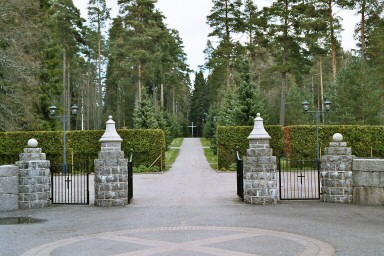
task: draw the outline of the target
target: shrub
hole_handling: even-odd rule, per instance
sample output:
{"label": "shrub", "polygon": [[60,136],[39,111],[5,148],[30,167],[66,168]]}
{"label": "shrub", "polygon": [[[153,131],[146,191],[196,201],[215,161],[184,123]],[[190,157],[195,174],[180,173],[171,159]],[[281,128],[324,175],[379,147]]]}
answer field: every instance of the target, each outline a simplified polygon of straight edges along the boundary
{"label": "shrub", "polygon": [[[241,155],[245,155],[247,150],[249,146],[249,142],[247,138],[251,132],[253,128],[252,126],[219,126],[217,129],[217,137],[218,159],[218,169],[229,169],[231,165],[236,162],[236,158],[235,154],[237,146]],[[284,151],[283,136],[282,126],[266,126],[265,128],[271,137],[270,145],[274,152],[274,155],[282,156]]]}
{"label": "shrub", "polygon": [[[341,133],[348,147],[352,147],[352,154],[361,157],[375,157],[384,158],[384,126],[375,126],[343,125],[339,126],[333,125],[321,125],[319,128],[319,142],[322,153],[332,140],[334,133]],[[265,128],[271,137],[270,145],[273,150],[273,155],[278,156],[284,156],[298,160],[312,160],[316,159],[316,126],[312,125],[296,125],[294,126],[288,126],[283,129],[279,126],[266,126]],[[249,145],[248,137],[253,127],[249,126],[231,126],[227,127],[219,126],[217,130],[218,164],[218,169],[229,169],[231,165],[236,162],[235,153],[237,145],[241,155],[245,155]]]}
{"label": "shrub", "polygon": [[[9,164],[13,163],[19,159],[19,155],[27,145],[27,141],[31,138],[37,139],[40,147],[47,156],[47,159],[51,161],[51,165],[60,165],[63,160],[63,132],[55,131],[38,131],[34,132],[12,132],[0,133],[0,158],[1,164]],[[155,162],[155,166],[165,166],[165,141],[164,132],[158,129],[154,130],[134,130],[119,130],[118,132],[123,140],[122,147],[126,158],[128,158],[131,150],[134,149],[134,164],[137,166],[141,165],[148,166]],[[67,162],[71,163],[72,154],[75,163],[80,163],[88,160],[92,164],[94,159],[97,159],[101,146],[99,140],[105,131],[69,131],[66,136],[67,138]],[[159,157],[159,161],[155,161]]]}
{"label": "shrub", "polygon": [[[336,133],[341,133],[348,146],[352,148],[352,154],[353,154],[359,157],[371,157],[371,155],[375,157],[384,157],[384,126],[374,126],[344,125],[340,126],[332,125],[326,125],[322,126],[319,126],[319,142],[322,154],[325,147],[329,147],[329,142],[333,141],[332,137]],[[297,159],[316,159],[316,126],[288,126],[284,128],[286,156]]]}

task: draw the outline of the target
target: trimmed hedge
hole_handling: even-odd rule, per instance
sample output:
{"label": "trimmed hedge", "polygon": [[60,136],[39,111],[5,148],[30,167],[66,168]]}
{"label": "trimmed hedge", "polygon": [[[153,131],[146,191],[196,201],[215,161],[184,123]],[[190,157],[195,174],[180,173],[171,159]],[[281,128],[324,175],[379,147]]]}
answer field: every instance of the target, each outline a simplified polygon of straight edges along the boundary
{"label": "trimmed hedge", "polygon": [[[365,126],[347,125],[341,126],[321,125],[319,128],[319,140],[322,153],[325,147],[328,147],[335,133],[341,133],[348,146],[352,148],[352,154],[361,157],[369,157],[384,158],[384,126]],[[304,160],[312,160],[316,159],[316,126],[312,125],[297,125],[284,127],[284,129],[280,126],[266,126],[265,128],[271,137],[270,145],[273,150],[273,155],[278,156],[285,156],[293,159]],[[227,127],[219,126],[217,130],[218,164],[218,169],[230,169],[231,164],[236,163],[235,151],[237,145],[241,155],[245,155],[249,144],[248,137],[253,128],[250,126],[231,126]]]}
{"label": "trimmed hedge", "polygon": [[[236,146],[240,147],[239,148],[240,155],[245,155],[247,150],[249,146],[249,142],[247,138],[251,132],[254,126],[219,126],[216,133],[217,139],[218,161],[218,169],[229,169],[231,164],[236,163],[236,156],[235,158]],[[265,126],[266,131],[268,132],[271,137],[270,144],[271,148],[273,149],[274,155],[280,156],[284,154],[283,130],[281,126]]]}
{"label": "trimmed hedge", "polygon": [[[352,148],[352,154],[359,157],[375,157],[384,158],[384,126],[370,126],[348,125],[339,126],[331,125],[325,125],[323,126],[319,126],[319,141],[322,155],[325,147],[328,147],[330,142],[334,140],[332,138],[335,133],[341,133],[348,146]],[[295,159],[316,159],[316,126],[311,126],[288,126],[284,128],[285,148],[286,156]]]}
{"label": "trimmed hedge", "polygon": [[[0,164],[11,164],[19,160],[19,155],[27,145],[27,141],[31,138],[37,139],[42,150],[47,155],[47,159],[51,161],[51,165],[60,165],[63,160],[63,131],[35,131],[33,132],[10,132],[0,133]],[[127,159],[132,148],[134,151],[134,162],[135,166],[149,166],[162,154],[162,161],[158,160],[154,165],[164,168],[165,164],[165,140],[164,131],[157,129],[139,129],[125,130],[117,130],[123,140],[122,149]],[[67,143],[67,162],[71,163],[72,153],[73,155],[74,163],[80,163],[88,160],[92,164],[94,159],[97,159],[101,146],[99,140],[105,131],[90,131],[70,131],[66,133]]]}

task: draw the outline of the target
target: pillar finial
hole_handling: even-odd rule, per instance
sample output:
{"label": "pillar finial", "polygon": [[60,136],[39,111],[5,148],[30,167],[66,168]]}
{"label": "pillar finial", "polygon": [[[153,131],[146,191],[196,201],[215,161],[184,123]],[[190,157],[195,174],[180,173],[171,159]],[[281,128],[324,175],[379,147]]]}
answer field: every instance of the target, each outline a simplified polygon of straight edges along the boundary
{"label": "pillar finial", "polygon": [[115,123],[112,119],[112,117],[110,114],[109,119],[106,123],[106,128],[105,132],[102,136],[99,141],[102,142],[120,142],[124,141],[122,139],[117,132],[115,127]]}
{"label": "pillar finial", "polygon": [[257,113],[257,117],[254,120],[254,127],[252,131],[248,137],[249,140],[260,139],[264,140],[267,139],[271,139],[270,135],[267,133],[264,127],[263,120],[261,117],[260,113]]}

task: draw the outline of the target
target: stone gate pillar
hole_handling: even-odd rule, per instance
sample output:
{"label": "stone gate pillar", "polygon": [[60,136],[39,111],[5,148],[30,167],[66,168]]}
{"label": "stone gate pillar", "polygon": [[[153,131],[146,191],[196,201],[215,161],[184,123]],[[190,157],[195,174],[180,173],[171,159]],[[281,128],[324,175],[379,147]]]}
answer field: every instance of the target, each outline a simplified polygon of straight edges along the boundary
{"label": "stone gate pillar", "polygon": [[37,140],[31,138],[28,142],[28,148],[24,148],[24,153],[20,153],[20,160],[15,163],[19,169],[19,209],[34,208],[43,208],[51,205],[51,188],[50,165],[50,161],[46,159],[46,154],[42,152],[42,148],[37,148],[38,144]]}
{"label": "stone gate pillar", "polygon": [[246,203],[257,204],[276,204],[278,199],[276,162],[276,157],[272,155],[273,151],[270,147],[269,143],[270,137],[268,133],[264,130],[263,120],[258,113],[254,123],[254,127],[248,138],[249,140],[249,149],[247,149],[247,155],[244,159],[243,173],[244,181],[244,200]]}
{"label": "stone gate pillar", "polygon": [[98,159],[94,160],[95,170],[95,206],[106,207],[128,205],[128,160],[124,158],[124,153],[121,149],[121,142],[123,141],[116,131],[115,127],[115,123],[112,119],[112,116],[109,116],[109,119],[106,123],[106,130],[100,140],[101,144],[101,151],[99,152]]}
{"label": "stone gate pillar", "polygon": [[339,133],[335,133],[333,137],[334,142],[330,142],[330,146],[325,148],[325,153],[321,159],[321,167],[322,201],[327,202],[348,203],[352,203],[353,184],[352,169],[353,157],[351,147],[347,147],[347,143],[343,141],[343,136]]}

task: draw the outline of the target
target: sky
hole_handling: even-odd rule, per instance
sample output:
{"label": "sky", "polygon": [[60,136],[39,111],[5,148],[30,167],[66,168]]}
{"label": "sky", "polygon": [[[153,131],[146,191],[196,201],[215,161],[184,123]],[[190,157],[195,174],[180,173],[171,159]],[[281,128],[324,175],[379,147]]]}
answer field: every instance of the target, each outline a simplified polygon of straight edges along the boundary
{"label": "sky", "polygon": [[[203,50],[204,51],[208,39],[208,35],[211,31],[210,27],[206,24],[206,18],[209,14],[213,3],[209,0],[158,0],[156,5],[166,18],[165,21],[169,28],[178,30],[184,45],[184,50],[187,55],[189,65],[192,70],[198,70],[198,66],[205,63]],[[355,41],[353,38],[353,30],[358,19],[352,11],[341,11],[337,13],[343,18],[342,26],[344,30],[342,33],[342,45],[345,50],[350,50],[355,47]],[[86,19],[87,17],[87,6],[88,0],[73,0],[76,7],[80,9],[82,17]],[[118,9],[117,0],[108,0],[107,3],[108,7],[112,8],[111,13],[112,18],[118,16]],[[268,4],[268,0],[256,0],[259,9]]]}

